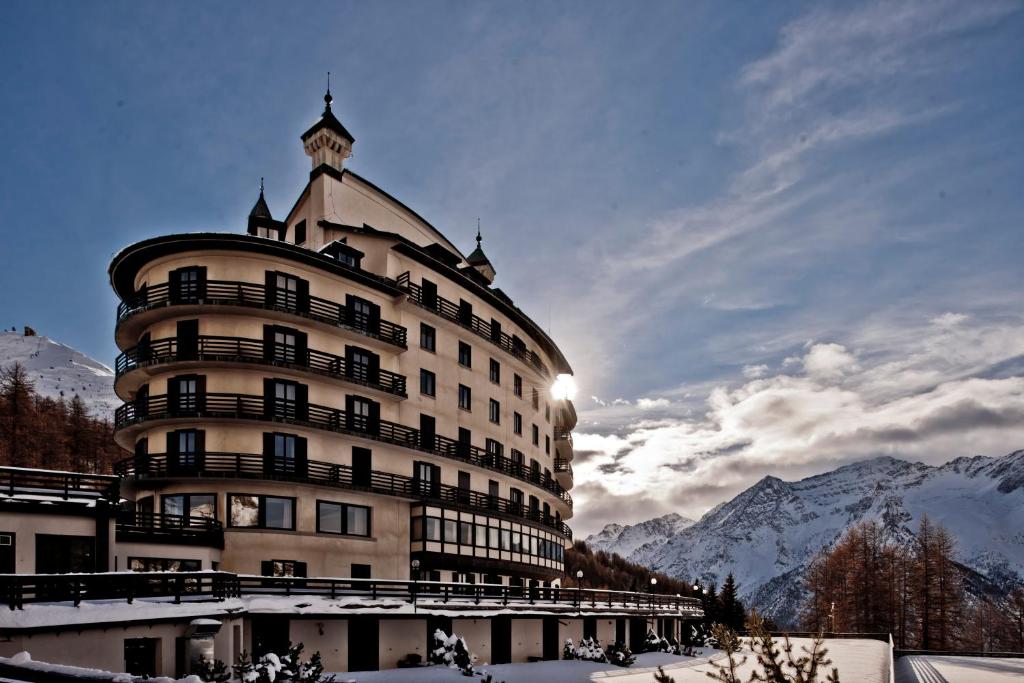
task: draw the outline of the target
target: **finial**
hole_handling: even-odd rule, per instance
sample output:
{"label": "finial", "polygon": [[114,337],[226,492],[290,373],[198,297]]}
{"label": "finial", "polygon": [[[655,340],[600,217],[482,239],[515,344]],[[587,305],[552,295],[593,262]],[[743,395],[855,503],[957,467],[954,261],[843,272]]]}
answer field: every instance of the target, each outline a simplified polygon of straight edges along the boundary
{"label": "finial", "polygon": [[476,239],[478,247],[480,247],[482,239],[481,237],[480,224],[480,219],[478,216],[478,229]]}
{"label": "finial", "polygon": [[262,195],[264,192],[264,177],[261,177],[260,182],[260,194]]}
{"label": "finial", "polygon": [[325,103],[326,107],[326,111],[330,111],[333,99],[330,92],[330,73],[328,70],[327,75],[327,89],[324,98]]}

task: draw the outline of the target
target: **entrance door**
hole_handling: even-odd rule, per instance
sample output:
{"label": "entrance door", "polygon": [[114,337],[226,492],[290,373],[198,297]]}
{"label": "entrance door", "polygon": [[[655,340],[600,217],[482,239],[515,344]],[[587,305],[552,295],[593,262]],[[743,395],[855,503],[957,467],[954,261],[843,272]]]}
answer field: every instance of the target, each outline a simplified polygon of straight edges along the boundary
{"label": "entrance door", "polygon": [[287,652],[289,641],[289,622],[287,618],[265,616],[261,617],[253,616],[252,621],[252,648],[254,661],[268,652],[272,652],[278,655]]}
{"label": "entrance door", "polygon": [[647,628],[646,619],[635,617],[630,619],[629,634],[629,641],[628,645],[631,650],[639,651],[647,636]]}
{"label": "entrance door", "polygon": [[511,619],[507,616],[494,616],[491,621],[491,635],[492,663],[496,664],[511,663],[511,653],[512,649],[511,638]]}
{"label": "entrance door", "polygon": [[374,617],[356,617],[348,620],[348,671],[374,671],[379,669],[379,619]]}
{"label": "entrance door", "polygon": [[543,634],[542,638],[543,644],[543,660],[558,660],[560,656],[559,637],[559,626],[558,617],[551,616],[543,618]]}
{"label": "entrance door", "polygon": [[626,622],[625,618],[617,618],[615,624],[615,643],[626,644]]}
{"label": "entrance door", "polygon": [[15,551],[16,547],[15,542],[16,537],[15,533],[0,532],[0,574],[11,574],[15,573]]}
{"label": "entrance door", "polygon": [[130,638],[124,640],[124,649],[125,671],[136,676],[147,676],[152,678],[156,676],[156,654],[158,638]]}

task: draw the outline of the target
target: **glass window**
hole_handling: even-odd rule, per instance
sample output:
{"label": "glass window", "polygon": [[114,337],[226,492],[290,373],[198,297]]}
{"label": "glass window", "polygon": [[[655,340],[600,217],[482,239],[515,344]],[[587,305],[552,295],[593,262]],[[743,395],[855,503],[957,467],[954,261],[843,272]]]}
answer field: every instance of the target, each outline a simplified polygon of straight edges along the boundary
{"label": "glass window", "polygon": [[514,395],[521,398],[523,388],[522,377],[517,374],[514,374],[513,381],[513,391]]}
{"label": "glass window", "polygon": [[521,552],[522,549],[521,544],[521,534],[518,532],[513,532],[511,535],[511,548],[512,552]]}
{"label": "glass window", "polygon": [[487,527],[478,524],[474,526],[475,545],[479,547],[486,547],[487,543]]}
{"label": "glass window", "polygon": [[532,442],[534,446],[539,446],[539,429],[537,425],[532,425]]}
{"label": "glass window", "polygon": [[296,417],[296,384],[289,382],[275,381],[273,398],[274,402],[274,414],[278,417],[293,419]]}
{"label": "glass window", "polygon": [[264,497],[265,513],[265,525],[268,528],[283,529],[290,529],[294,528],[294,501],[288,498]]}
{"label": "glass window", "polygon": [[500,535],[501,549],[504,550],[510,550],[511,544],[510,540],[511,536],[510,530],[506,529],[501,529],[501,537]]}
{"label": "glass window", "polygon": [[513,412],[513,429],[514,433],[518,435],[522,435],[522,415],[517,412]]}
{"label": "glass window", "polygon": [[460,365],[467,367],[472,367],[472,350],[470,345],[460,340],[458,348],[458,361]]}
{"label": "glass window", "polygon": [[292,309],[297,307],[298,278],[279,273],[276,274],[275,289],[275,305],[282,307]]}
{"label": "glass window", "polygon": [[196,430],[182,430],[177,432],[178,436],[178,463],[182,466],[195,466],[197,453],[197,435]]}
{"label": "glass window", "polygon": [[425,539],[429,541],[441,541],[441,526],[440,524],[441,520],[433,517],[425,517]]}
{"label": "glass window", "polygon": [[424,369],[420,369],[420,393],[429,396],[436,396],[436,374]]}
{"label": "glass window", "polygon": [[492,383],[500,384],[500,363],[496,360],[492,358],[489,362],[489,378]]}
{"label": "glass window", "polygon": [[460,533],[459,542],[464,545],[473,545],[473,525],[469,522],[464,522],[460,522]]}
{"label": "glass window", "polygon": [[488,527],[488,543],[489,547],[495,549],[499,548],[499,529],[496,527]]}
{"label": "glass window", "polygon": [[229,497],[229,513],[230,525],[236,527],[259,527],[259,499],[257,496],[245,495],[233,495]]}
{"label": "glass window", "polygon": [[433,352],[436,350],[436,329],[430,326],[421,323],[420,330],[420,346],[424,349]]}
{"label": "glass window", "polygon": [[370,424],[369,421],[371,404],[369,400],[360,398],[354,398],[352,402],[352,414],[351,425],[353,429],[365,431],[369,429]]}
{"label": "glass window", "polygon": [[296,336],[294,332],[282,330],[278,330],[274,332],[274,360],[281,362],[292,363],[296,362]]}
{"label": "glass window", "polygon": [[444,538],[445,542],[454,543],[458,543],[458,523],[454,520],[444,519]]}
{"label": "glass window", "polygon": [[197,299],[199,295],[199,289],[200,273],[198,268],[191,268],[178,271],[178,283],[180,295],[182,299],[189,300]]}
{"label": "glass window", "polygon": [[214,518],[216,511],[216,498],[214,494],[180,494],[178,495],[166,495],[161,497],[162,511],[164,515],[177,516],[196,516]]}
{"label": "glass window", "polygon": [[489,420],[493,423],[497,424],[500,423],[500,403],[494,399],[489,399]]}
{"label": "glass window", "polygon": [[178,398],[178,410],[197,410],[197,380],[194,376],[188,378],[178,378],[174,380],[177,384]]}
{"label": "glass window", "polygon": [[346,516],[347,522],[346,527],[346,531],[349,535],[366,536],[370,536],[370,508],[362,506],[348,505],[346,508]]}
{"label": "glass window", "polygon": [[321,533],[343,534],[343,506],[336,504],[322,501],[318,501],[318,526],[317,531]]}
{"label": "glass window", "polygon": [[471,390],[469,387],[459,384],[459,391],[458,402],[459,408],[466,410],[471,410]]}

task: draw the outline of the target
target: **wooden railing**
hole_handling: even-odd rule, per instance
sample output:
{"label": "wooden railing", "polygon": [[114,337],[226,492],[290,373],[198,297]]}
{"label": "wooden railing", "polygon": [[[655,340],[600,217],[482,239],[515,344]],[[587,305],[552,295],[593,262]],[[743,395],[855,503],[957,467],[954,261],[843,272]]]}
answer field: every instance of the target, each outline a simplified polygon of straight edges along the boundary
{"label": "wooden railing", "polygon": [[558,608],[564,611],[598,611],[603,610],[680,616],[697,618],[703,615],[701,599],[672,595],[592,589],[511,586],[507,585],[371,579],[263,577],[210,571],[206,572],[126,573],[43,575],[0,575],[0,595],[12,610],[37,602],[69,601],[77,605],[84,600],[124,600],[130,603],[136,598],[153,597],[170,597],[176,601],[202,599],[221,599],[250,596],[318,596],[330,598],[355,597],[373,600],[396,600],[428,607],[431,603],[450,607],[474,605],[531,609]]}
{"label": "wooden railing", "polygon": [[336,488],[357,490],[490,513],[498,513],[539,523],[555,530],[571,540],[571,529],[559,519],[511,500],[449,485],[418,480],[413,477],[378,471],[358,472],[350,466],[320,461],[286,460],[257,454],[212,453],[197,454],[189,465],[182,465],[174,455],[156,454],[125,459],[115,465],[115,471],[121,476],[141,479],[169,477],[211,477],[266,479],[292,481]]}
{"label": "wooden railing", "polygon": [[313,296],[304,297],[300,300],[294,293],[274,290],[268,295],[266,286],[262,284],[233,281],[208,280],[185,292],[175,291],[168,282],[146,287],[118,304],[117,319],[119,324],[132,315],[155,308],[177,305],[219,305],[240,306],[282,311],[335,326],[353,329],[401,348],[406,348],[406,328],[386,320],[368,320],[340,303]]}
{"label": "wooden railing", "polygon": [[10,496],[39,494],[46,495],[56,495],[66,500],[73,498],[102,498],[117,502],[119,495],[119,481],[116,476],[67,472],[13,467],[0,467],[0,492]]}
{"label": "wooden railing", "polygon": [[473,445],[435,434],[432,438],[411,427],[384,420],[372,422],[361,416],[349,415],[343,410],[315,404],[300,405],[266,401],[263,396],[227,393],[206,393],[193,396],[181,397],[176,404],[165,395],[152,396],[124,404],[115,411],[115,428],[120,429],[149,420],[177,418],[230,418],[284,422],[367,438],[456,460],[499,472],[535,485],[554,495],[571,508],[573,499],[554,478],[532,470],[525,465]]}
{"label": "wooden railing", "polygon": [[199,545],[223,548],[223,528],[222,523],[212,517],[173,515],[153,512],[137,511],[122,511],[117,518],[116,531],[119,542],[134,541]]}
{"label": "wooden railing", "polygon": [[557,473],[567,473],[571,476],[573,476],[573,469],[571,463],[567,460],[557,456],[554,461],[554,471]]}
{"label": "wooden railing", "polygon": [[291,349],[283,349],[258,339],[224,336],[200,335],[194,347],[185,347],[174,337],[154,340],[128,349],[117,357],[115,367],[117,377],[141,367],[181,361],[225,362],[249,363],[294,368],[371,387],[398,396],[406,396],[406,379],[404,375],[381,369],[372,371],[359,366],[350,367],[345,357],[313,349],[307,349],[299,353]]}
{"label": "wooden railing", "polygon": [[527,348],[522,341],[507,334],[476,315],[464,313],[457,304],[437,294],[432,302],[425,300],[421,286],[410,281],[410,275],[407,271],[397,278],[398,287],[406,292],[411,302],[467,329],[529,365],[545,376],[549,376],[549,371],[537,353]]}

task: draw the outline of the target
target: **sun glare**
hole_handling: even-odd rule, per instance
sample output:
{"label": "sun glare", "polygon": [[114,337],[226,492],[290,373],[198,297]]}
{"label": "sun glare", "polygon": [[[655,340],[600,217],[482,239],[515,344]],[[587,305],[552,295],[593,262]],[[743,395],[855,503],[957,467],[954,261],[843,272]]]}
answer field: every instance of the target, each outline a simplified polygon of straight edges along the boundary
{"label": "sun glare", "polygon": [[554,399],[559,400],[574,400],[577,390],[576,384],[572,375],[562,374],[557,376],[555,381],[551,388],[551,394]]}

